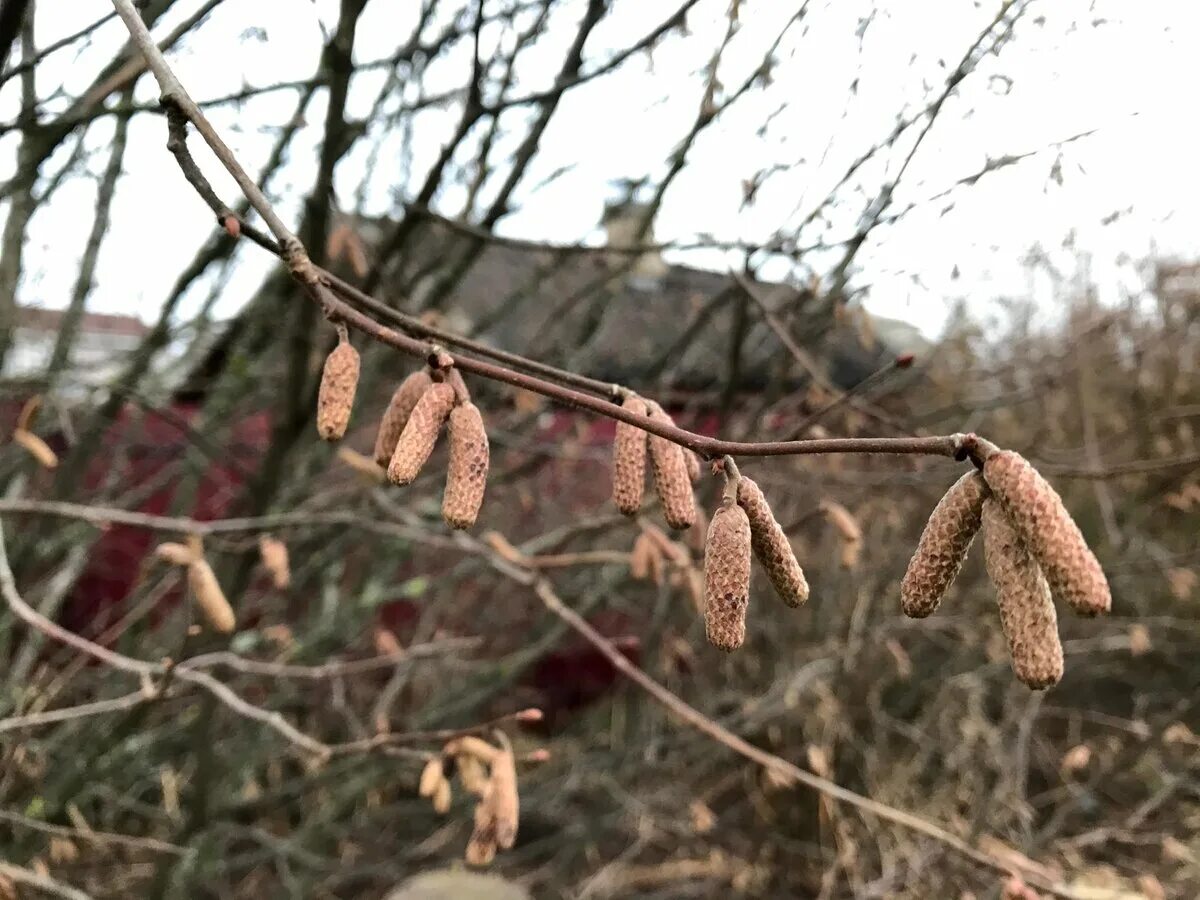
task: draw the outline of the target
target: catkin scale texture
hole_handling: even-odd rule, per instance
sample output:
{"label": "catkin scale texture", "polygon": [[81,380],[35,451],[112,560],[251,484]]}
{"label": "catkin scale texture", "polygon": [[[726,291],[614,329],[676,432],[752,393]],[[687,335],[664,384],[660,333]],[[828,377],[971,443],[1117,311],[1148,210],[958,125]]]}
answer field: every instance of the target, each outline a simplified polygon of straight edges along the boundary
{"label": "catkin scale texture", "polygon": [[[617,422],[613,447],[613,499],[620,512],[627,516],[635,516],[641,507],[644,489],[648,432],[624,422]],[[622,405],[633,415],[644,416],[648,411],[646,402],[638,396],[628,396]]]}
{"label": "catkin scale texture", "polygon": [[395,484],[408,485],[414,480],[432,452],[441,428],[455,403],[455,392],[451,386],[443,381],[431,385],[424,393],[414,408],[401,434],[389,464],[387,474],[389,480]]}
{"label": "catkin scale texture", "polygon": [[984,462],[983,475],[992,491],[1000,502],[1021,539],[1040,565],[1054,597],[1067,604],[1078,614],[1091,616],[1108,612],[1111,607],[1111,593],[1102,569],[1058,494],[1024,458],[1012,451],[1001,451],[993,454]]}
{"label": "catkin scale texture", "polygon": [[779,596],[788,606],[797,607],[805,603],[809,595],[809,587],[803,572],[794,554],[791,543],[775,518],[763,493],[756,483],[743,475],[739,480],[738,503],[748,516],[753,554],[762,566]]}
{"label": "catkin scale texture", "polygon": [[706,635],[712,645],[724,651],[731,651],[741,646],[745,637],[745,625],[749,596],[751,556],[751,533],[749,520],[745,511],[735,503],[726,503],[714,514],[709,527],[704,558]]}
{"label": "catkin scale texture", "polygon": [[[695,502],[683,448],[663,438],[650,434],[648,444],[656,489],[661,501],[665,520],[673,530],[686,530],[695,523]],[[650,404],[650,416],[661,422],[672,424],[669,416],[656,404]]]}
{"label": "catkin scale texture", "polygon": [[1003,507],[993,498],[984,503],[982,514],[986,568],[996,590],[1002,627],[1008,642],[1014,674],[1033,690],[1043,689],[1057,683],[1062,677],[1064,666],[1063,651],[1058,634],[1056,615],[1049,587],[1037,563],[1018,534]]}
{"label": "catkin scale texture", "polygon": [[396,389],[381,419],[374,449],[374,457],[377,464],[384,469],[388,466],[400,436],[413,410],[423,394],[431,386],[432,381],[428,372],[423,369],[408,375]]}
{"label": "catkin scale texture", "polygon": [[321,438],[328,441],[340,440],[345,434],[349,421],[359,376],[360,364],[359,354],[347,340],[342,338],[326,359],[318,392],[317,428]]}
{"label": "catkin scale texture", "polygon": [[930,516],[909,564],[901,585],[901,603],[904,614],[916,618],[923,618],[933,613],[960,570],[967,553],[980,527],[983,504],[989,493],[986,482],[977,470],[972,470],[956,481],[937,504]]}
{"label": "catkin scale texture", "polygon": [[466,529],[474,525],[484,497],[489,466],[489,444],[481,414],[475,404],[467,402],[457,406],[450,412],[448,429],[450,450],[447,479],[442,508],[445,521],[453,528]]}

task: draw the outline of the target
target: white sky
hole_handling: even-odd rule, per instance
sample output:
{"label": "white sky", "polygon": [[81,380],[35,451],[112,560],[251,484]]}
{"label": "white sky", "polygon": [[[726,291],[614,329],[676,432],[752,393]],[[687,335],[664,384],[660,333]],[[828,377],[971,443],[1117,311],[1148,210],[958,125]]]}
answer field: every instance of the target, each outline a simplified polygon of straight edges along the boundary
{"label": "white sky", "polygon": [[[1105,297],[1135,286],[1132,265],[1152,253],[1200,257],[1200,192],[1193,87],[1200,82],[1200,4],[1167,0],[1071,2],[1036,1],[999,57],[987,59],[948,102],[896,194],[898,206],[938,194],[994,157],[1042,151],[878,230],[858,258],[869,309],[938,331],[954,301],[964,297],[981,313],[1002,296],[1046,295],[1019,261],[1037,243],[1068,271],[1083,254]],[[804,216],[859,154],[890,131],[898,112],[919,109],[999,6],[944,0],[817,1],[780,46],[773,88],[740,101],[713,124],[689,154],[689,166],[667,194],[655,228],[658,240],[689,239],[706,232],[725,239],[761,239]],[[642,54],[613,74],[569,92],[515,198],[518,210],[500,223],[502,233],[559,242],[598,237],[596,226],[617,177],[662,176],[666,158],[694,118],[704,86],[700,71],[723,31],[728,0],[703,0],[688,18],[692,37],[667,41],[649,60]],[[212,226],[210,215],[183,181],[167,151],[161,117],[135,117],[121,188],[89,308],[153,318],[168,286]],[[325,28],[337,22],[334,0],[227,0],[171,60],[196,99],[313,74]],[[75,178],[34,219],[21,302],[55,308],[67,302],[94,208],[95,179]],[[384,140],[375,177],[365,188],[371,213],[387,213],[398,191],[410,197],[459,115],[452,106],[418,113],[411,142],[398,132]],[[248,167],[261,165],[275,136],[267,127],[284,123],[294,103],[291,93],[272,95],[214,113],[213,120]],[[758,65],[766,46],[798,6],[781,0],[743,0],[740,29],[718,72],[730,90]],[[593,65],[656,25],[676,4],[617,0],[584,52]],[[372,0],[359,30],[358,60],[388,56],[408,34],[418,4]],[[92,53],[61,52],[38,83],[41,95],[84,87],[125,36],[119,22],[105,26]],[[558,66],[584,0],[570,0],[520,71],[515,93],[546,87]],[[289,167],[273,186],[282,211],[294,218],[311,180],[316,128],[295,142]],[[107,0],[73,0],[39,16],[37,41],[43,45],[108,11]],[[234,274],[220,285],[219,313],[228,314],[245,301],[271,260],[247,247]],[[336,173],[339,201],[348,209],[361,185],[368,146],[363,141]],[[469,59],[460,51],[433,65],[427,83],[435,91],[463,84]],[[843,238],[854,229],[864,197],[848,191],[833,212],[831,231],[808,236]],[[777,163],[791,168],[766,183],[753,207],[742,209],[741,180]],[[89,170],[102,171],[114,124],[102,120],[88,133]],[[860,185],[873,194],[884,171],[894,171],[910,145],[903,141],[894,153],[863,169]],[[718,270],[741,264],[735,256],[711,252],[672,257]],[[382,75],[357,81],[349,113],[363,114]],[[211,158],[198,154],[220,192],[232,203],[235,191]],[[0,119],[11,120],[18,104],[16,80],[0,91]],[[17,135],[0,138],[0,173],[12,174]],[[437,198],[441,211],[458,214],[463,191],[450,188]],[[180,0],[180,10],[158,27],[160,35],[200,3]],[[1091,128],[1098,133],[1058,150],[1052,144]],[[264,29],[267,40],[238,43],[249,27]],[[146,77],[137,96],[148,101],[158,93]],[[308,117],[319,125],[324,103],[316,102]],[[816,270],[827,271],[830,257],[814,256]],[[212,284],[188,299],[195,310]],[[533,188],[564,166],[568,169],[539,190]],[[497,149],[510,149],[522,134],[519,130]],[[487,46],[512,37],[490,32]],[[505,113],[511,127],[527,113]],[[457,161],[470,163],[473,145]]]}

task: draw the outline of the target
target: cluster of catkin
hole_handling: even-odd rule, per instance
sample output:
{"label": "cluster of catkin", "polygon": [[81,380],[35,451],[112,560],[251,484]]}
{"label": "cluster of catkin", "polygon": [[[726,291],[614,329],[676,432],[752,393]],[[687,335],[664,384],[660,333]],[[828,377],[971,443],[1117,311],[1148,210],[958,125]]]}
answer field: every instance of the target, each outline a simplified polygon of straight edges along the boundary
{"label": "cluster of catkin", "polygon": [[451,779],[456,773],[464,790],[478,798],[473,816],[474,828],[464,856],[470,865],[488,865],[500,849],[510,849],[515,843],[519,819],[519,804],[515,756],[506,738],[499,734],[500,747],[495,746],[477,737],[463,736],[448,741],[440,755],[429,760],[422,772],[419,785],[419,796],[429,797],[436,813],[444,814],[449,811],[452,798]]}
{"label": "cluster of catkin", "polygon": [[918,618],[933,614],[960,569],[977,531],[983,530],[985,566],[996,590],[1001,622],[1017,677],[1032,689],[1043,689],[1057,683],[1063,675],[1063,652],[1058,633],[1054,599],[1081,615],[1092,616],[1110,611],[1111,591],[1099,564],[1057,493],[1025,458],[1012,451],[997,451],[985,458],[981,471],[973,470],[958,480],[933,510],[900,587],[903,613]]}
{"label": "cluster of catkin", "polygon": [[159,544],[155,550],[155,555],[163,561],[186,568],[188,583],[202,617],[214,631],[224,634],[232,633],[236,626],[236,618],[233,609],[220,585],[212,568],[205,557],[201,538],[197,535],[189,535],[186,544],[167,542]]}
{"label": "cluster of catkin", "polygon": [[[659,496],[666,522],[674,530],[687,530],[697,521],[692,482],[700,477],[701,468],[699,459],[692,451],[626,422],[617,422],[613,453],[613,498],[619,510],[626,516],[636,516],[643,503],[647,455],[649,455],[655,488]],[[631,393],[623,401],[623,408],[637,416],[644,416],[670,425],[674,424],[669,415],[656,403]]]}
{"label": "cluster of catkin", "polygon": [[[447,425],[450,447],[447,477],[442,509],[444,519],[452,528],[465,529],[474,525],[483,501],[489,465],[489,444],[481,414],[471,399],[459,372],[448,367],[434,370],[423,369],[408,376],[395,391],[379,425],[374,451],[375,461],[393,484],[406,485],[413,482],[433,451],[443,425]],[[340,440],[346,432],[357,386],[360,362],[343,329],[339,331],[339,343],[326,359],[318,396],[317,427],[323,440]]]}
{"label": "cluster of catkin", "polygon": [[758,560],[781,599],[790,607],[798,607],[808,600],[809,587],[788,538],[775,518],[763,493],[755,482],[739,473],[731,460],[726,458],[724,464],[726,483],[721,507],[712,516],[707,535],[704,560],[704,613],[707,638],[717,648],[730,652],[741,646],[745,638],[752,556]]}

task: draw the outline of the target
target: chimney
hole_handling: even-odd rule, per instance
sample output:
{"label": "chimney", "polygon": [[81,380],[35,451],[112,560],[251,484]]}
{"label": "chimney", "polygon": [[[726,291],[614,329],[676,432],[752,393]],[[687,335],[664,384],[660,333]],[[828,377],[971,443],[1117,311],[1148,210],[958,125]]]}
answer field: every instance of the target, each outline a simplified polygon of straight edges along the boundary
{"label": "chimney", "polygon": [[[648,204],[625,200],[606,204],[602,220],[609,246],[621,248],[655,243],[651,210]],[[637,256],[630,271],[632,280],[650,287],[657,286],[658,281],[667,273],[668,267],[658,250],[650,250]],[[630,264],[630,255],[625,253],[612,253],[610,257],[610,265],[616,267]]]}

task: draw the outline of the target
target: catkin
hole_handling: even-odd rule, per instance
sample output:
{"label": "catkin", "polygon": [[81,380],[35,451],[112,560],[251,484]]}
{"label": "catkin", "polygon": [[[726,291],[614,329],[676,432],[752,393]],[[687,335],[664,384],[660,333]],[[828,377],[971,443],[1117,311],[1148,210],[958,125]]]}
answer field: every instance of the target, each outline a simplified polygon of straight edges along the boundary
{"label": "catkin", "polygon": [[158,558],[173,565],[184,566],[189,565],[196,556],[192,548],[184,544],[172,542],[164,542],[156,546],[154,553]]}
{"label": "catkin", "polygon": [[423,768],[419,780],[418,791],[419,797],[432,797],[440,783],[445,780],[443,762],[440,757],[430,758]]}
{"label": "catkin", "polygon": [[454,529],[467,529],[474,525],[484,497],[489,465],[489,444],[481,414],[475,404],[468,401],[455,407],[449,414],[449,458],[447,479],[442,508],[444,520]]}
{"label": "catkin", "polygon": [[[633,425],[618,421],[613,446],[613,476],[612,490],[614,502],[621,513],[627,516],[635,516],[642,506],[644,489],[647,445],[647,432]],[[647,416],[648,408],[646,402],[640,397],[629,395],[624,402],[622,407],[637,416]]]}
{"label": "catkin", "polygon": [[741,646],[745,637],[745,625],[749,594],[751,555],[751,536],[750,525],[746,512],[734,502],[727,502],[713,515],[708,531],[704,561],[705,587],[705,622],[708,641],[721,650],[731,651]]}
{"label": "catkin", "polygon": [[519,801],[514,753],[506,748],[493,762],[491,768],[491,779],[487,796],[494,822],[496,841],[500,849],[509,849],[514,845],[518,830],[519,812]]}
{"label": "catkin", "polygon": [[236,625],[235,615],[209,563],[201,556],[195,556],[188,565],[188,581],[200,611],[214,631],[224,634],[232,633]]}
{"label": "catkin", "polygon": [[387,479],[396,484],[407,485],[413,481],[432,452],[440,430],[455,403],[455,391],[449,383],[440,382],[431,385],[420,398],[401,434],[387,470]]}
{"label": "catkin", "polygon": [[985,460],[983,475],[989,486],[1003,506],[1018,534],[1040,565],[1054,597],[1070,606],[1076,613],[1089,616],[1108,612],[1112,606],[1110,588],[1099,564],[1057,493],[1023,457],[1013,451],[998,451]]}
{"label": "catkin", "polygon": [[[656,489],[661,501],[666,522],[674,530],[686,530],[695,523],[695,505],[693,492],[682,447],[661,437],[651,434],[648,443]],[[671,419],[657,403],[650,403],[650,414],[656,420],[671,425]]]}
{"label": "catkin", "polygon": [[738,489],[738,503],[747,515],[750,529],[752,549],[755,557],[764,568],[777,594],[788,606],[797,607],[805,603],[809,596],[809,587],[788,538],[775,518],[763,493],[756,483],[745,476],[741,476]]}
{"label": "catkin", "polygon": [[688,448],[684,448],[683,453],[685,462],[690,480],[695,483],[700,480],[702,473],[702,464],[700,458],[695,452]]}
{"label": "catkin", "polygon": [[930,516],[906,571],[901,586],[901,606],[905,615],[916,618],[927,617],[935,611],[960,570],[970,546],[980,527],[983,504],[989,493],[987,485],[979,471],[972,469],[953,484],[936,506]]}
{"label": "catkin", "polygon": [[1037,563],[1018,534],[1003,507],[992,498],[983,503],[982,515],[986,569],[996,589],[1002,627],[1008,642],[1014,674],[1031,689],[1043,689],[1057,683],[1061,679],[1064,667],[1063,650],[1058,634],[1056,616],[1049,586]]}
{"label": "catkin", "polygon": [[412,412],[420,398],[433,382],[427,370],[423,369],[408,375],[396,389],[381,419],[374,448],[374,459],[381,468],[387,468],[400,436]]}
{"label": "catkin", "polygon": [[17,428],[13,434],[13,441],[27,451],[43,468],[52,469],[56,468],[59,463],[58,456],[50,446],[39,436],[22,428]]}
{"label": "catkin", "polygon": [[360,371],[360,357],[343,332],[339,334],[338,344],[327,357],[324,366],[318,394],[317,427],[321,438],[328,441],[340,440],[345,434],[349,421]]}
{"label": "catkin", "polygon": [[274,587],[278,590],[286,590],[290,585],[290,574],[289,556],[286,544],[276,538],[265,535],[260,538],[259,545],[260,557],[264,567],[271,576]]}

